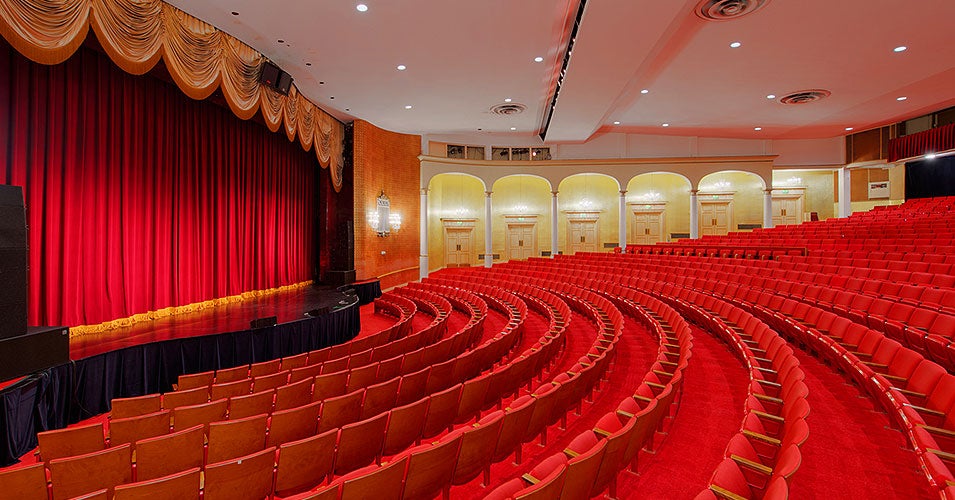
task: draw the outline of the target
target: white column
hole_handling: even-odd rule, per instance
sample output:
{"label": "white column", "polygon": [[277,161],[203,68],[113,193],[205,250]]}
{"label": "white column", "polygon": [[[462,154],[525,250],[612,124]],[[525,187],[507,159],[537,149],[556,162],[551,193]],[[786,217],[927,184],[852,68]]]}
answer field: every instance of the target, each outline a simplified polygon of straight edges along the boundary
{"label": "white column", "polygon": [[558,253],[558,191],[552,191],[551,216],[551,257],[554,258]]}
{"label": "white column", "polygon": [[690,192],[690,238],[695,239],[699,239],[699,217],[698,194],[698,190],[692,189]]}
{"label": "white column", "polygon": [[839,217],[844,218],[848,217],[852,214],[851,207],[851,173],[850,169],[846,167],[842,167],[839,171],[838,191],[839,193]]}
{"label": "white column", "polygon": [[419,277],[424,278],[428,276],[429,272],[429,263],[428,254],[429,250],[428,205],[428,189],[423,187],[420,191],[420,213],[419,226],[420,230],[419,239]]}
{"label": "white column", "polygon": [[492,191],[486,191],[485,208],[485,268],[491,268],[493,261],[492,234],[492,208],[491,199]]}
{"label": "white column", "polygon": [[764,190],[763,211],[763,228],[766,229],[774,227],[772,219],[772,188]]}
{"label": "white column", "polygon": [[627,190],[620,190],[619,205],[618,234],[618,245],[622,250],[626,250],[627,234],[626,198]]}

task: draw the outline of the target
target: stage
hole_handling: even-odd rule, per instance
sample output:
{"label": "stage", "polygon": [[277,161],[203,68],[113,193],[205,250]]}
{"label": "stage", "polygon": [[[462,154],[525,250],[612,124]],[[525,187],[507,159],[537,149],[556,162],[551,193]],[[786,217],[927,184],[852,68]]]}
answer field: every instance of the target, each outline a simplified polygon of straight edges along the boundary
{"label": "stage", "polygon": [[[36,432],[65,426],[108,411],[111,399],[168,391],[180,375],[264,361],[322,348],[350,340],[361,331],[359,305],[381,295],[378,280],[338,288],[311,286],[146,322],[97,334],[89,334],[70,339],[71,362],[30,375],[12,383],[0,391],[0,466],[9,465],[36,445]],[[277,325],[250,329],[250,321],[276,315]],[[317,310],[323,313],[312,316],[305,313]]]}

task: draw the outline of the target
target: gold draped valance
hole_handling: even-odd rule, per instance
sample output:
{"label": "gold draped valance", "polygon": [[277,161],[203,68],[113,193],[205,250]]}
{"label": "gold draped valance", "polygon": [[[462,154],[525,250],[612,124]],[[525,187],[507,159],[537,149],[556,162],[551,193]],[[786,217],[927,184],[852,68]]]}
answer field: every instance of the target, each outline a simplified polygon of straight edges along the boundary
{"label": "gold draped valance", "polygon": [[80,47],[91,28],[112,61],[128,73],[140,75],[150,71],[161,57],[178,87],[191,98],[204,99],[220,88],[234,115],[247,120],[260,111],[268,128],[275,133],[282,127],[290,140],[297,140],[306,151],[313,148],[321,167],[329,169],[336,192],[341,189],[342,142],[344,125],[300,94],[294,84],[287,97],[259,84],[262,54],[231,36],[200,20],[160,0],[1,0],[0,5],[0,34],[19,52],[37,63],[52,65],[65,61]]}

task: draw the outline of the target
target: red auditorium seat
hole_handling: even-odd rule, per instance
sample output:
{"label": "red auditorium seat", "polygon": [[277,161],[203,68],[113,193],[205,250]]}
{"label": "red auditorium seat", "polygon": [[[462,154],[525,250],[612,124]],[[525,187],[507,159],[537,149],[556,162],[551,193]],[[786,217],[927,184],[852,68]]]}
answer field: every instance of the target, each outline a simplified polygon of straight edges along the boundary
{"label": "red auditorium seat", "polygon": [[160,478],[177,472],[204,465],[204,432],[202,424],[188,429],[158,437],[142,440],[135,442],[136,456],[136,476],[138,481]]}
{"label": "red auditorium seat", "polygon": [[450,488],[462,442],[462,435],[434,444],[424,444],[410,449],[400,455],[396,459],[407,457],[408,465],[405,479],[403,500],[429,500],[434,498],[439,492],[445,500],[450,497]]}
{"label": "red auditorium seat", "polygon": [[116,485],[132,482],[131,453],[131,444],[125,444],[115,447],[80,455],[50,460],[49,465],[53,500],[64,500],[106,488],[111,492]]}
{"label": "red auditorium seat", "polygon": [[504,412],[499,410],[486,416],[470,427],[462,427],[450,433],[441,439],[442,443],[462,436],[462,443],[455,469],[452,484],[458,485],[466,483],[484,473],[482,485],[487,485],[489,481],[491,459],[498,439],[503,421]]}
{"label": "red auditorium seat", "polygon": [[268,415],[262,414],[254,416],[211,423],[208,430],[207,463],[215,463],[241,456],[252,454],[265,448]]}
{"label": "red auditorium seat", "polygon": [[22,500],[49,500],[49,493],[47,487],[47,479],[44,464],[38,463],[37,464],[0,471],[0,482],[3,486],[3,493],[11,498]]}
{"label": "red auditorium seat", "polygon": [[160,478],[116,486],[113,500],[152,500],[156,499],[199,500],[200,496],[200,468],[193,468],[188,470]]}
{"label": "red auditorium seat", "polygon": [[335,481],[328,489],[340,490],[340,500],[364,500],[370,498],[385,500],[400,500],[403,492],[403,481],[407,464],[407,458],[394,461],[382,466],[372,465],[354,472]]}
{"label": "red auditorium seat", "polygon": [[109,424],[109,442],[111,447],[127,443],[134,443],[139,440],[170,433],[170,417],[171,413],[168,409],[155,413],[134,417],[111,420]]}
{"label": "red auditorium seat", "polygon": [[332,472],[336,455],[335,450],[338,439],[338,430],[331,430],[324,433],[308,437],[303,439],[282,444],[279,448],[275,490],[277,495],[286,496],[300,492],[323,482]]}
{"label": "red auditorium seat", "polygon": [[249,377],[253,379],[277,373],[281,367],[281,358],[252,364],[249,370]]}
{"label": "red auditorium seat", "polygon": [[215,372],[215,384],[222,384],[247,379],[249,378],[249,365],[242,365],[232,368],[220,369]]}
{"label": "red auditorium seat", "polygon": [[463,389],[463,384],[457,384],[447,389],[433,394],[429,397],[430,401],[428,412],[424,424],[421,437],[424,438],[435,436],[450,428],[454,420]]}
{"label": "red auditorium seat", "polygon": [[321,402],[315,402],[304,406],[286,410],[274,412],[271,417],[267,446],[278,446],[285,443],[302,439],[315,434],[318,427],[318,421],[321,414]]}
{"label": "red auditorium seat", "polygon": [[[274,391],[263,391],[241,396],[233,397],[229,399],[229,419],[238,419],[261,414],[270,414],[273,410],[273,401],[275,397]],[[301,404],[307,403],[307,400]]]}
{"label": "red auditorium seat", "polygon": [[522,441],[526,435],[536,400],[528,395],[513,401],[505,410],[499,438],[492,456],[494,462],[502,461],[513,452],[515,456],[513,464],[520,465],[522,460]]}
{"label": "red auditorium seat", "polygon": [[133,417],[157,412],[162,409],[162,395],[157,393],[143,396],[127,398],[114,398],[111,402],[111,406],[110,419],[116,419]]}
{"label": "red auditorium seat", "polygon": [[181,391],[202,388],[208,389],[214,382],[216,372],[210,371],[200,373],[179,375],[175,388],[176,392]]}
{"label": "red auditorium seat", "polygon": [[430,376],[431,368],[426,366],[425,368],[403,375],[400,382],[397,404],[404,405],[420,399],[425,396],[426,392],[427,381]]}
{"label": "red auditorium seat", "polygon": [[560,496],[560,500],[572,500],[582,498],[588,498],[595,482],[607,447],[607,439],[598,439],[592,431],[588,430],[580,434],[569,443],[563,452],[569,459],[566,479]]}
{"label": "red auditorium seat", "polygon": [[261,500],[271,495],[273,483],[273,472],[275,464],[276,447],[270,447],[257,453],[229,460],[211,464],[206,466],[204,472],[204,480],[203,495],[204,500]]}
{"label": "red auditorium seat", "polygon": [[91,424],[82,426],[71,427],[63,429],[41,432],[37,434],[38,444],[38,459],[48,463],[52,459],[75,456],[106,449],[106,444],[104,436],[104,429],[102,424]]}
{"label": "red auditorium seat", "polygon": [[314,377],[314,386],[312,396],[312,401],[315,402],[334,397],[340,396],[346,394],[346,390],[348,375],[347,370],[333,373],[328,373]]}
{"label": "red auditorium seat", "polygon": [[372,418],[345,425],[340,429],[334,470],[335,474],[342,475],[379,460],[381,455],[388,419],[388,414],[384,413]]}
{"label": "red auditorium seat", "polygon": [[182,406],[191,406],[208,402],[209,400],[209,386],[202,386],[192,389],[175,391],[171,392],[163,393],[162,397],[163,405],[163,409],[173,410]]}
{"label": "red auditorium seat", "polygon": [[361,418],[366,419],[385,412],[393,408],[396,402],[400,379],[396,377],[388,381],[368,386],[365,392],[365,396],[362,407]]}
{"label": "red auditorium seat", "polygon": [[431,398],[423,398],[415,402],[391,410],[383,447],[383,455],[392,455],[417,442],[422,433]]}
{"label": "red auditorium seat", "polygon": [[228,399],[221,399],[197,405],[177,407],[172,412],[173,430],[177,431],[189,428],[195,425],[201,424],[207,430],[210,422],[222,420],[226,418],[228,403]]}
{"label": "red auditorium seat", "polygon": [[251,379],[242,379],[229,382],[213,384],[210,389],[210,400],[215,401],[221,399],[226,399],[232,397],[245,395],[251,393],[252,381]]}
{"label": "red auditorium seat", "polygon": [[338,428],[350,423],[360,420],[365,390],[361,389],[341,396],[326,399],[322,402],[321,413],[318,424],[318,432],[324,432],[331,429]]}

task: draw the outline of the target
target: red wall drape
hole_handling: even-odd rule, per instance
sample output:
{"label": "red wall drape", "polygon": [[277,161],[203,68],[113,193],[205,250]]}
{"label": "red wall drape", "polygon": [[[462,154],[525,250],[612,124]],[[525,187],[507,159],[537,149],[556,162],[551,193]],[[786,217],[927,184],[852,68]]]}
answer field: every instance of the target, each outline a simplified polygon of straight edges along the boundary
{"label": "red wall drape", "polygon": [[28,316],[31,325],[64,325],[95,324],[133,314],[300,282],[312,278],[316,157],[259,124],[239,120],[231,112],[212,103],[192,101],[171,84],[156,78],[127,75],[104,55],[86,47],[62,65],[44,66],[28,61],[0,39],[0,182],[23,186],[29,231]]}
{"label": "red wall drape", "polygon": [[893,162],[905,158],[917,157],[929,153],[945,151],[955,148],[955,123],[942,126],[889,140],[888,151],[888,160]]}

